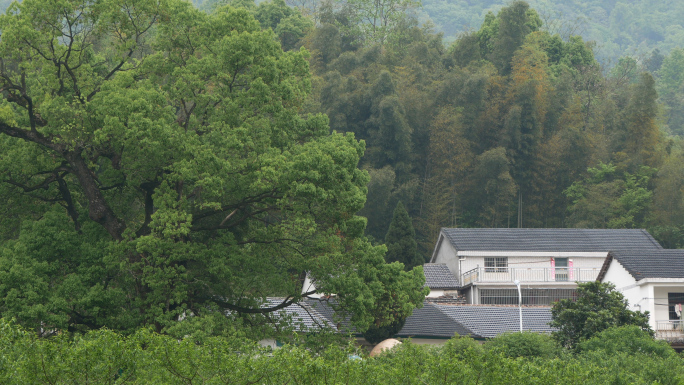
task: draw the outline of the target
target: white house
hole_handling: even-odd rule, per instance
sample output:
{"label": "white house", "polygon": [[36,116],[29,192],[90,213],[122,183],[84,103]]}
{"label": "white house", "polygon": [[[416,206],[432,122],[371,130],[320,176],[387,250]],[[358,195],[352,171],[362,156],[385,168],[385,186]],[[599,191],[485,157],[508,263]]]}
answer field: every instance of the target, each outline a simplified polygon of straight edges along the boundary
{"label": "white house", "polygon": [[684,250],[680,249],[646,250],[635,249],[631,250],[610,252],[597,279],[603,282],[610,282],[626,297],[632,310],[648,311],[650,315],[650,325],[656,332],[656,337],[666,340],[676,347],[684,347],[684,324],[682,320],[682,306],[684,306]]}
{"label": "white house", "polygon": [[470,304],[518,304],[518,291],[514,281],[520,282],[523,305],[548,305],[559,299],[575,297],[576,282],[595,281],[610,251],[639,249],[646,250],[663,250],[646,230],[562,229],[494,229],[442,228],[430,262],[445,264],[458,280],[463,293]]}

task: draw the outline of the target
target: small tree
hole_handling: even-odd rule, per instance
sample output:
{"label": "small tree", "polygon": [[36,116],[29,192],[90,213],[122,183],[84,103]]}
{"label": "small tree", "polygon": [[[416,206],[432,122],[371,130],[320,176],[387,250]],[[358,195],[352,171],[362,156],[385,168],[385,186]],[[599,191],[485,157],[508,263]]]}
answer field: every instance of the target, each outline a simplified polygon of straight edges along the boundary
{"label": "small tree", "polygon": [[385,238],[385,243],[388,250],[385,258],[388,263],[397,261],[403,263],[406,271],[411,270],[412,268],[423,264],[424,260],[419,254],[417,248],[417,243],[415,240],[415,232],[411,220],[408,213],[400,201],[394,211],[391,223]]}
{"label": "small tree", "polygon": [[555,303],[552,309],[552,320],[549,325],[559,329],[552,335],[561,345],[570,348],[575,348],[578,343],[589,339],[606,329],[619,326],[634,325],[652,334],[648,321],[649,317],[648,312],[632,311],[628,309],[628,304],[623,295],[616,291],[613,284],[597,282],[578,283],[578,297],[576,302],[566,299]]}

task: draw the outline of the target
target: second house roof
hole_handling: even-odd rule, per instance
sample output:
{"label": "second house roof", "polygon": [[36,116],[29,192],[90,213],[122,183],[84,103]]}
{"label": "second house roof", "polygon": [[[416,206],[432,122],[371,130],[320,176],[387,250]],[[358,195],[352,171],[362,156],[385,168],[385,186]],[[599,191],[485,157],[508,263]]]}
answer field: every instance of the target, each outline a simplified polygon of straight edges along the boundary
{"label": "second house roof", "polygon": [[646,278],[684,278],[684,249],[670,249],[654,250],[635,249],[631,250],[615,251],[610,253],[599,275],[599,280],[603,279],[612,260],[617,260],[637,281]]}
{"label": "second house roof", "polygon": [[640,229],[552,229],[468,228],[443,228],[442,231],[451,244],[456,250],[479,251],[510,251],[603,252],[634,249],[649,249],[658,250],[663,248],[646,230]]}

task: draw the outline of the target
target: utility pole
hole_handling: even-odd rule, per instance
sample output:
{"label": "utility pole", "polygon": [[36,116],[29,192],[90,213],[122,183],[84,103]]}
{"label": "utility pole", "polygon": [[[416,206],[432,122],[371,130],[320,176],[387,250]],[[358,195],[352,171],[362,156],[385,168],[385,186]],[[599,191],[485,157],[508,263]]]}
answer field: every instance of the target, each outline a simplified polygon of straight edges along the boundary
{"label": "utility pole", "polygon": [[520,282],[519,280],[515,280],[514,283],[517,287],[518,292],[519,296],[519,320],[520,330],[521,334],[523,330],[522,315],[522,310],[521,306],[522,304],[522,300]]}

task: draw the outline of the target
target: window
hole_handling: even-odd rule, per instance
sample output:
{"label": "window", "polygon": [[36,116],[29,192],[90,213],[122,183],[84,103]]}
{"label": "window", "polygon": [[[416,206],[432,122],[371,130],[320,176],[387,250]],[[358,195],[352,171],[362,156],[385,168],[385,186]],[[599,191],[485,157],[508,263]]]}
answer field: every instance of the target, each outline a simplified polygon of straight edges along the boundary
{"label": "window", "polygon": [[555,258],[555,280],[558,281],[568,281],[568,258]]}
{"label": "window", "polygon": [[682,320],[681,314],[675,308],[676,305],[680,304],[684,305],[684,293],[668,293],[668,300],[669,320]]}
{"label": "window", "polygon": [[507,272],[507,266],[508,264],[507,257],[497,257],[495,258],[491,257],[487,258],[486,256],[485,261],[485,273],[498,272],[496,273],[503,272]]}

